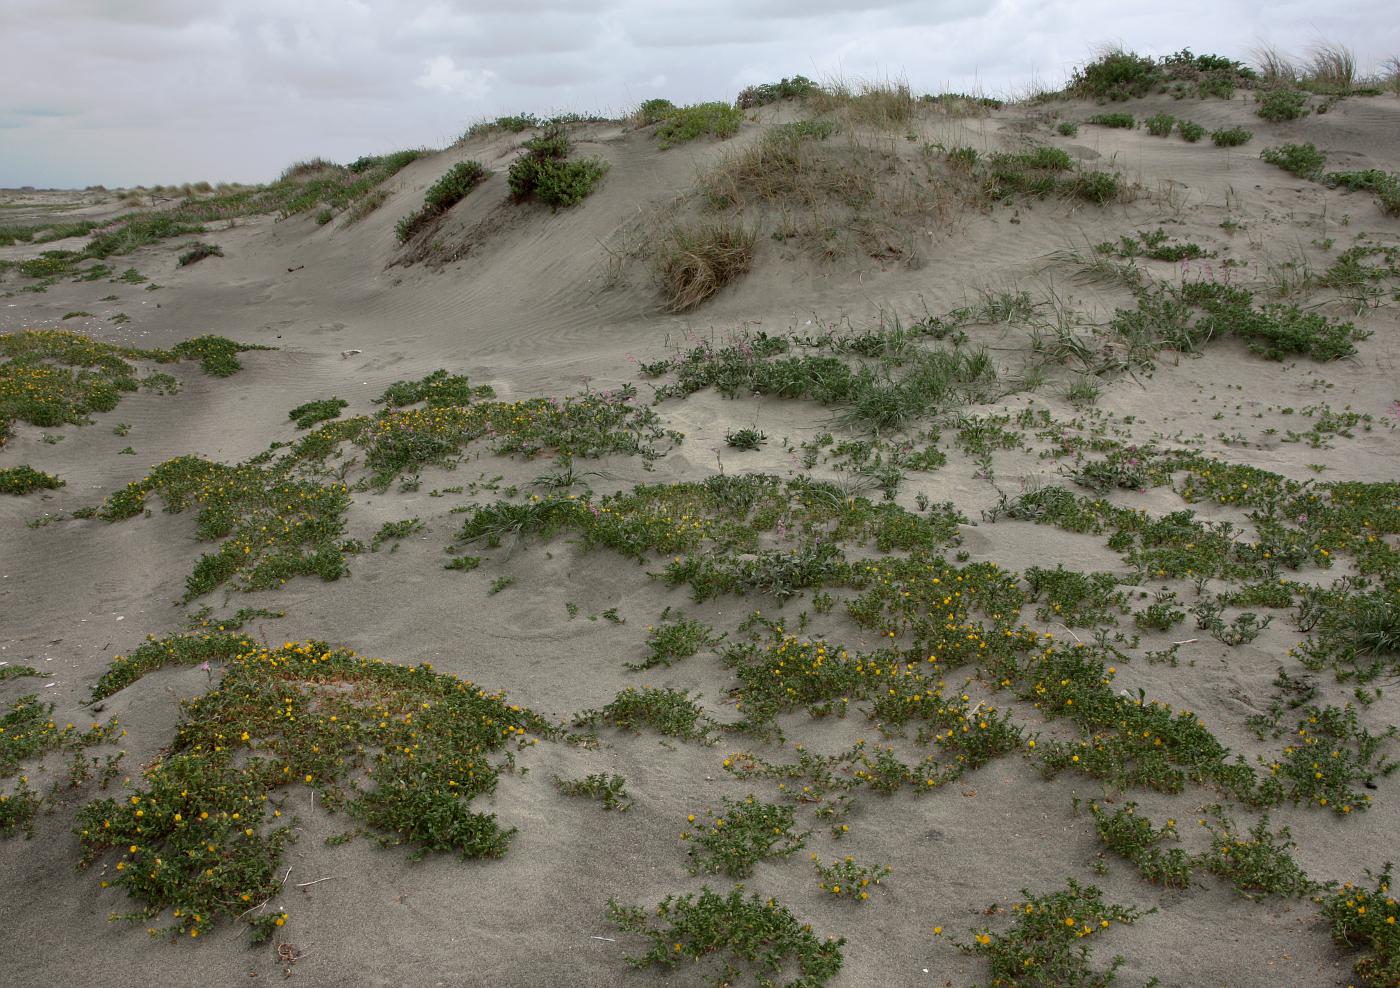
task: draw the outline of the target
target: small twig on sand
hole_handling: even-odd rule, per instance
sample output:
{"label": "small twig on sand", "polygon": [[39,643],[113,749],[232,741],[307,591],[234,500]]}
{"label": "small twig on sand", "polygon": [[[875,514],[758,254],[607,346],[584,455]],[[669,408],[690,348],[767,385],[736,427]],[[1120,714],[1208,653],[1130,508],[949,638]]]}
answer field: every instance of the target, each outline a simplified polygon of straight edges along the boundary
{"label": "small twig on sand", "polygon": [[1179,646],[1187,644],[1195,643],[1199,641],[1197,638],[1187,639],[1188,640],[1177,641],[1171,642],[1175,646]]}
{"label": "small twig on sand", "polygon": [[304,888],[318,884],[322,882],[333,880],[341,876],[329,876],[305,883],[301,883],[296,886],[298,888]]}

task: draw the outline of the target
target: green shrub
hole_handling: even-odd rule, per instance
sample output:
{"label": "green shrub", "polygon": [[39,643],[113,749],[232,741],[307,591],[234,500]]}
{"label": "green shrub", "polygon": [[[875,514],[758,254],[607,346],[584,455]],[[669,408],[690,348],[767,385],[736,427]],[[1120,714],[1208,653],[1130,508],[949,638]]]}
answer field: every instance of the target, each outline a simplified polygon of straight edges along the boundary
{"label": "green shrub", "polygon": [[1067,137],[1076,137],[1078,134],[1079,126],[1077,122],[1069,121],[1062,121],[1057,126],[1057,132],[1061,135]]}
{"label": "green shrub", "polygon": [[[609,918],[623,931],[644,936],[651,947],[646,953],[627,959],[636,968],[656,966],[668,971],[682,963],[693,964],[718,954],[724,969],[723,984],[739,985],[746,968],[757,985],[791,988],[822,988],[840,973],[843,961],[841,950],[845,939],[817,940],[808,924],[802,924],[774,898],[765,899],[755,892],[745,899],[743,887],[737,886],[726,898],[703,886],[699,893],[667,897],[653,910],[621,906],[613,899],[608,903]],[[799,977],[790,981],[778,981],[794,968]],[[653,913],[660,928],[651,925]]]}
{"label": "green shrub", "polygon": [[196,242],[186,251],[179,256],[177,265],[181,267],[188,266],[206,258],[216,256],[220,257],[224,256],[222,249],[218,246],[202,242]]}
{"label": "green shrub", "polygon": [[1178,129],[1182,138],[1188,142],[1194,143],[1199,141],[1206,133],[1205,128],[1201,125],[1192,121],[1185,120],[1181,120],[1178,125]]}
{"label": "green shrub", "polygon": [[26,465],[9,468],[0,468],[0,494],[13,495],[23,495],[38,489],[55,489],[65,486],[65,482],[57,477],[34,469]]}
{"label": "green shrub", "polygon": [[1076,96],[1095,99],[1121,100],[1144,95],[1161,83],[1162,75],[1154,59],[1121,50],[1105,52],[1098,60],[1074,70],[1068,90]]}
{"label": "green shrub", "polygon": [[1211,133],[1211,139],[1216,146],[1225,147],[1233,147],[1240,146],[1248,142],[1253,137],[1252,132],[1240,127],[1235,127],[1226,129],[1219,129]]}
{"label": "green shrub", "polygon": [[1175,117],[1165,113],[1158,113],[1146,120],[1144,125],[1150,135],[1165,138],[1170,136],[1177,122]]}
{"label": "green shrub", "polygon": [[1138,125],[1135,118],[1131,113],[1116,112],[1114,113],[1098,114],[1089,118],[1088,123],[1105,127],[1123,129],[1133,129]]}
{"label": "green shrub", "polygon": [[670,100],[662,98],[655,98],[644,101],[638,108],[636,116],[642,125],[651,125],[663,121],[678,109]]}
{"label": "green shrub", "polygon": [[785,77],[777,83],[760,84],[747,87],[740,92],[736,100],[736,106],[740,109],[750,109],[782,100],[804,98],[820,92],[820,86],[804,76],[796,75],[790,79]]}
{"label": "green shrub", "polygon": [[478,161],[470,160],[456,163],[426,191],[423,207],[401,219],[396,226],[396,234],[400,243],[405,243],[435,218],[446,212],[489,176],[490,172]]}
{"label": "green shrub", "polygon": [[557,208],[575,205],[591,193],[608,169],[607,163],[599,158],[567,160],[573,145],[562,127],[554,126],[524,144],[525,153],[510,166],[508,182],[513,197],[519,202],[532,197]]}
{"label": "green shrub", "polygon": [[662,120],[656,134],[663,149],[693,140],[705,134],[719,138],[727,138],[737,133],[744,116],[743,111],[722,102],[709,102],[675,109]]}
{"label": "green shrub", "polygon": [[1272,122],[1282,122],[1298,119],[1308,114],[1308,94],[1300,90],[1278,88],[1267,91],[1257,97],[1258,103],[1255,113],[1262,119]]}
{"label": "green shrub", "polygon": [[1368,891],[1349,882],[1331,892],[1322,902],[1322,916],[1330,924],[1332,939],[1339,944],[1365,951],[1353,966],[1357,977],[1366,984],[1380,986],[1400,985],[1400,912],[1393,884],[1393,865],[1388,861],[1379,876],[1368,874],[1375,882],[1375,889]]}
{"label": "green shrub", "polygon": [[1266,149],[1259,154],[1263,161],[1277,166],[1293,174],[1306,179],[1317,180],[1321,178],[1327,155],[1312,144],[1307,144],[1287,144]]}

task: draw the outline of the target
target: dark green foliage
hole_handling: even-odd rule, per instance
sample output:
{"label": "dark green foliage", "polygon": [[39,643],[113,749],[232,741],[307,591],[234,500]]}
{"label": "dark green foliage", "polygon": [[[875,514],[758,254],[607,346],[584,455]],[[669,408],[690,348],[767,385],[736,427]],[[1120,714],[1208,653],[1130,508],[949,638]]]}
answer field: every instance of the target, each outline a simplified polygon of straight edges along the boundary
{"label": "dark green foliage", "polygon": [[180,255],[178,261],[180,267],[188,266],[209,257],[224,257],[223,249],[216,245],[200,242],[196,242],[187,250]]}
{"label": "dark green foliage", "polygon": [[444,369],[439,369],[416,381],[397,381],[390,385],[374,402],[395,409],[423,402],[429,407],[444,407],[469,405],[476,401],[494,398],[495,394],[490,386],[471,386],[466,375],[451,375]]}
{"label": "dark green foliage", "polygon": [[1178,130],[1182,138],[1188,142],[1192,143],[1196,143],[1205,135],[1206,131],[1202,125],[1191,121],[1181,120],[1178,125]]}
{"label": "dark green foliage", "polygon": [[589,775],[579,779],[567,780],[555,775],[553,779],[555,785],[564,795],[589,798],[601,803],[604,809],[625,812],[632,806],[633,802],[626,790],[626,781],[623,776],[615,774],[609,775],[600,773]]}
{"label": "dark green foliage", "polygon": [[1159,112],[1146,120],[1144,126],[1150,135],[1164,138],[1170,136],[1177,123],[1176,118],[1171,115]]}
{"label": "dark green foliage", "polygon": [[572,206],[580,202],[591,193],[608,169],[608,162],[596,157],[570,160],[568,156],[572,150],[572,143],[562,127],[554,126],[524,144],[525,153],[509,166],[508,181],[512,195],[518,201],[534,198],[556,208]]}
{"label": "dark green foliage", "polygon": [[348,406],[348,402],[336,397],[326,399],[316,400],[304,403],[289,411],[288,416],[301,429],[306,429],[322,422],[337,418],[342,410]]}
{"label": "dark green foliage", "polygon": [[13,495],[23,495],[39,489],[56,489],[65,486],[65,482],[57,476],[36,470],[26,465],[8,468],[0,468],[0,494]]}
{"label": "dark green foliage", "polygon": [[[610,899],[608,916],[622,931],[645,936],[651,948],[642,955],[629,957],[629,963],[638,968],[657,966],[667,971],[684,962],[696,963],[716,957],[723,968],[720,983],[739,987],[747,970],[757,988],[822,988],[841,972],[843,939],[819,940],[774,898],[764,899],[755,892],[746,899],[740,886],[724,897],[704,886],[699,893],[667,897],[652,911],[622,906]],[[795,978],[782,980],[795,964]],[[660,926],[650,925],[653,911]]]}
{"label": "dark green foliage", "polygon": [[479,161],[469,160],[456,163],[427,190],[422,207],[400,220],[396,226],[396,235],[400,243],[405,243],[430,223],[450,209],[491,174]]}
{"label": "dark green foliage", "polygon": [[86,256],[101,258],[130,253],[137,249],[172,237],[206,232],[202,222],[184,220],[174,210],[167,213],[137,214],[123,221],[113,229],[100,233],[90,241],[84,252]]}
{"label": "dark green foliage", "polygon": [[637,119],[644,126],[655,124],[664,120],[678,109],[670,100],[662,98],[653,98],[642,102],[636,112]]}
{"label": "dark green foliage", "polygon": [[1074,137],[1078,136],[1079,126],[1078,122],[1068,121],[1061,121],[1056,127],[1057,132],[1061,135],[1067,137]]}
{"label": "dark green foliage", "polygon": [[743,111],[726,103],[712,102],[671,109],[662,120],[655,133],[663,149],[690,141],[704,135],[720,138],[727,138],[737,133],[744,116]]}
{"label": "dark green foliage", "polygon": [[790,79],[785,77],[777,83],[759,84],[746,87],[739,94],[736,100],[736,106],[741,109],[750,109],[782,100],[804,98],[820,92],[820,86],[804,76],[796,75]]}
{"label": "dark green foliage", "polygon": [[[123,798],[95,800],[79,811],[76,829],[86,865],[116,857],[111,882],[144,907],[130,919],[172,915],[173,931],[198,936],[223,916],[240,917],[282,888],[278,865],[294,831],[281,812],[290,785],[314,787],[324,808],[347,813],[382,834],[381,844],[415,846],[415,856],[447,851],[466,857],[500,857],[512,834],[491,815],[472,812],[472,800],[495,790],[500,768],[487,757],[508,745],[527,745],[526,731],[550,738],[558,732],[535,715],[454,677],[366,658],[319,642],[288,643],[276,649],[221,635],[214,655],[225,663],[218,685],[185,705],[176,738]],[[139,673],[122,675],[127,682],[163,663],[193,658],[174,641],[150,643]]]}
{"label": "dark green foliage", "polygon": [[1162,228],[1152,232],[1138,231],[1135,236],[1122,236],[1118,244],[1106,242],[1097,245],[1095,249],[1099,254],[1109,254],[1124,258],[1146,257],[1155,260],[1175,262],[1212,256],[1212,253],[1194,243],[1173,243],[1171,237]]}
{"label": "dark green foliage", "polygon": [[1144,95],[1159,84],[1161,77],[1157,62],[1152,58],[1120,50],[1107,51],[1097,60],[1074,70],[1068,90],[1078,96],[1098,99],[1121,100]]}
{"label": "dark green foliage", "polygon": [[1267,814],[1254,827],[1245,832],[1237,831],[1233,823],[1224,817],[1211,829],[1212,845],[1199,859],[1201,867],[1228,881],[1241,893],[1251,897],[1272,895],[1294,897],[1308,894],[1316,887],[1293,859],[1290,852],[1295,846],[1288,828],[1284,827],[1276,834],[1269,829]]}
{"label": "dark green foliage", "polygon": [[649,728],[663,735],[688,740],[705,740],[709,735],[712,723],[687,691],[646,687],[639,689],[630,687],[617,694],[613,701],[600,709],[584,711],[575,716],[574,725],[582,727],[594,727],[601,723],[608,723],[620,730],[640,732],[642,728]]}
{"label": "dark green foliage", "polygon": [[1133,863],[1146,881],[1174,888],[1185,888],[1190,885],[1191,857],[1179,848],[1162,849],[1159,845],[1166,840],[1179,840],[1173,819],[1159,829],[1145,815],[1139,814],[1137,804],[1130,801],[1111,813],[1094,803],[1090,808],[1100,840],[1109,849]]}
{"label": "dark green foliage", "polygon": [[1281,122],[1295,120],[1307,115],[1309,111],[1309,98],[1307,93],[1300,90],[1274,88],[1263,92],[1257,95],[1256,115],[1269,122]]}
{"label": "dark green foliage", "polygon": [[1263,161],[1277,166],[1299,177],[1316,181],[1321,179],[1327,155],[1312,144],[1307,144],[1289,144],[1268,148],[1261,152],[1260,156]]}
{"label": "dark green foliage", "polygon": [[177,343],[170,351],[177,359],[198,359],[202,370],[207,374],[218,377],[229,377],[243,367],[237,358],[237,354],[250,351],[274,349],[266,346],[238,343],[219,336],[206,335]]}
{"label": "dark green foliage", "polygon": [[1252,132],[1240,127],[1225,128],[1211,132],[1211,139],[1216,146],[1225,147],[1233,147],[1240,146],[1248,142],[1253,137]]}
{"label": "dark green foliage", "polygon": [[1330,892],[1322,902],[1322,914],[1336,943],[1364,951],[1353,967],[1362,983],[1380,988],[1389,988],[1400,983],[1400,907],[1393,882],[1393,866],[1388,861],[1379,875],[1367,874],[1376,885],[1369,890],[1349,882]]}
{"label": "dark green foliage", "polygon": [[1088,123],[1109,128],[1122,129],[1134,129],[1137,125],[1136,119],[1131,113],[1115,112],[1116,113],[1097,114],[1088,119]]}
{"label": "dark green foliage", "polygon": [[1037,897],[1024,890],[1025,903],[1012,906],[1013,926],[998,934],[986,927],[974,932],[973,942],[962,947],[970,953],[987,958],[990,966],[990,984],[1015,985],[1027,988],[1103,988],[1113,983],[1122,958],[1116,958],[1105,971],[1090,965],[1091,944],[1116,923],[1131,924],[1145,914],[1142,910],[1105,903],[1098,888],[1081,886],[1069,878],[1065,890]]}
{"label": "dark green foliage", "polygon": [[763,803],[751,795],[741,800],[725,798],[721,809],[704,817],[690,816],[689,822],[696,830],[682,833],[690,846],[689,853],[692,873],[722,873],[732,878],[750,878],[756,864],[762,860],[788,857],[803,847],[808,833],[795,832],[796,820],[794,807],[787,805]]}

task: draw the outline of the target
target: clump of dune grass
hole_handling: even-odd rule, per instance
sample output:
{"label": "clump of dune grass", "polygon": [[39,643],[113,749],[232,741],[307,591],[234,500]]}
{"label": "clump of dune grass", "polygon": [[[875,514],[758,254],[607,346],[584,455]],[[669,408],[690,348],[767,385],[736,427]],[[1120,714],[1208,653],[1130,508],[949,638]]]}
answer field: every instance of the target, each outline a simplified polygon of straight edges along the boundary
{"label": "clump of dune grass", "polygon": [[1344,95],[1352,91],[1356,78],[1356,61],[1354,52],[1345,45],[1328,42],[1316,44],[1311,52],[1304,81],[1311,90],[1333,94]]}
{"label": "clump of dune grass", "polygon": [[762,140],[724,158],[699,176],[699,190],[712,208],[743,207],[765,202],[776,202],[792,206],[811,207],[832,199],[850,206],[866,205],[875,195],[878,152],[853,143],[833,145],[824,142],[830,131],[815,124],[773,128]]}
{"label": "clump of dune grass", "polygon": [[1295,86],[1299,78],[1299,70],[1291,56],[1273,45],[1260,45],[1250,53],[1257,67],[1261,82],[1267,87],[1286,86]]}
{"label": "clump of dune grass", "polygon": [[919,103],[904,80],[861,81],[853,84],[837,78],[809,94],[808,101],[818,113],[839,116],[853,124],[882,129],[901,129],[907,127],[918,111]]}
{"label": "clump of dune grass", "polygon": [[669,311],[680,312],[694,308],[717,293],[724,286],[747,272],[751,266],[755,236],[754,232],[735,222],[719,220],[672,226],[655,246],[654,267]]}

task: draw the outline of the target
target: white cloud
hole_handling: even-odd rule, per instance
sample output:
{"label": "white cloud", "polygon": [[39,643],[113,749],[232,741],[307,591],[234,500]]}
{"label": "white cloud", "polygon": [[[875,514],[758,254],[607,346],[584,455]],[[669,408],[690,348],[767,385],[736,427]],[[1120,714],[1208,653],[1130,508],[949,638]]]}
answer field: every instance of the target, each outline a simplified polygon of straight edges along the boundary
{"label": "white cloud", "polygon": [[[72,185],[268,179],[295,157],[319,154],[342,160],[395,147],[445,143],[474,118],[524,111],[622,111],[659,95],[679,103],[732,98],[742,85],[791,75],[905,78],[915,90],[1022,91],[1032,78],[1057,85],[1104,40],[1157,56],[1184,47],[1243,59],[1260,39],[1301,54],[1320,37],[1354,45],[1363,70],[1400,49],[1400,25],[1385,0],[1349,0],[1326,9],[1294,0],[960,0],[523,0],[491,5],[478,0],[0,0],[0,116],[6,136],[0,154],[0,185]],[[62,109],[62,118],[37,115],[44,108]]]}
{"label": "white cloud", "polygon": [[438,55],[427,60],[421,73],[415,81],[419,87],[473,102],[481,102],[490,92],[497,73],[486,69],[468,69],[459,67],[450,56]]}

